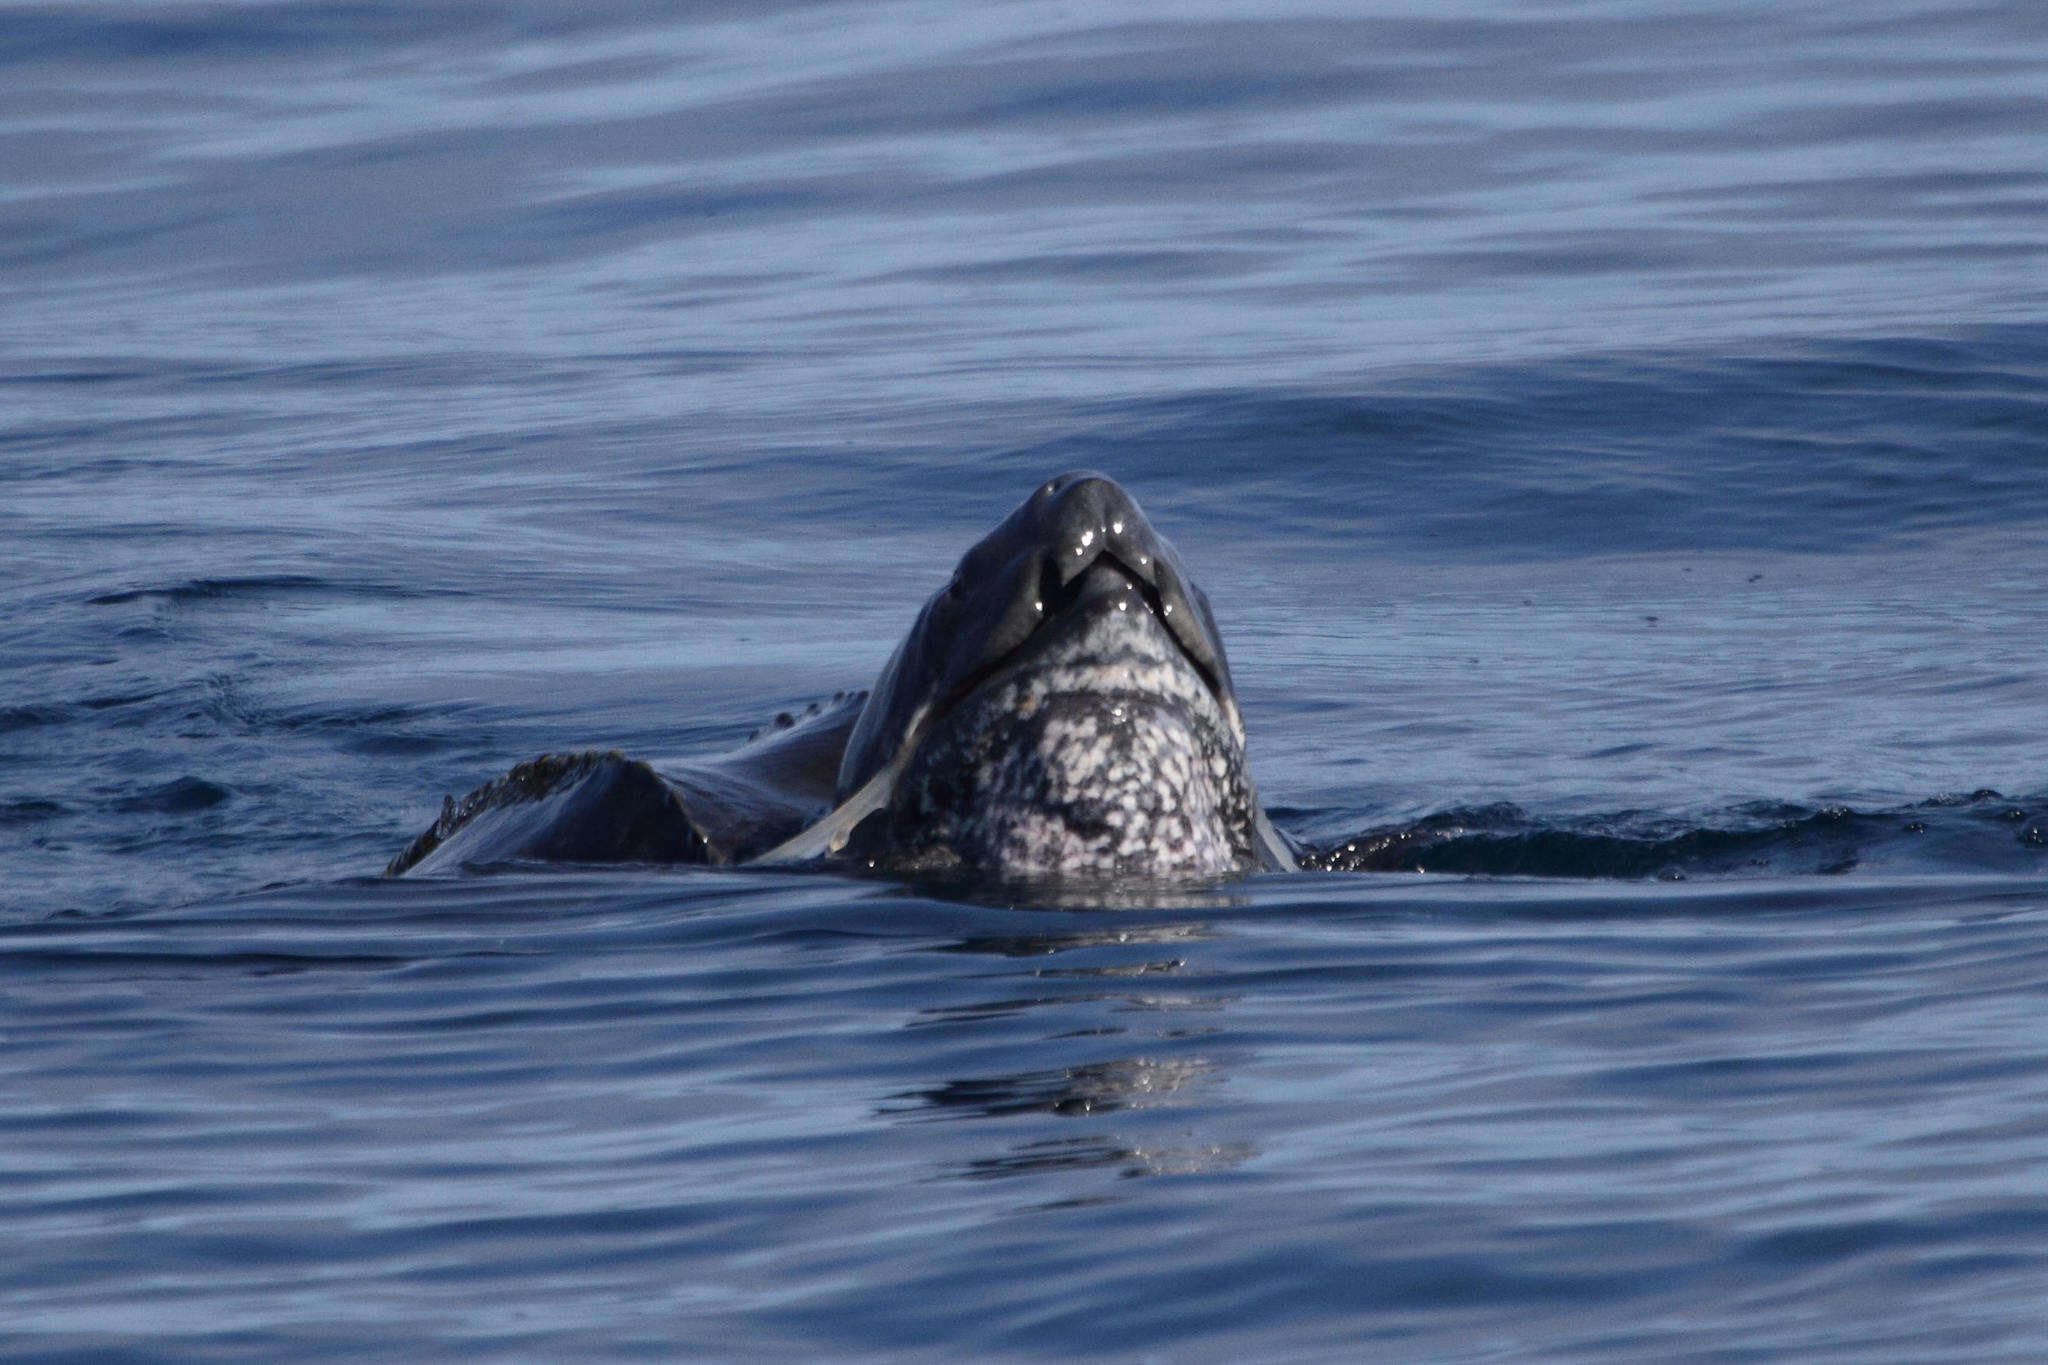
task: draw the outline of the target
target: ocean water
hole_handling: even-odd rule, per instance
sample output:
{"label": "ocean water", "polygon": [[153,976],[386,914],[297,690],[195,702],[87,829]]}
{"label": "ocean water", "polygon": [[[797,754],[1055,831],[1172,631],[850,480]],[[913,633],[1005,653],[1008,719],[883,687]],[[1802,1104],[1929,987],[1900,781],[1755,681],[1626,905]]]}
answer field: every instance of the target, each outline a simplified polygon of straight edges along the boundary
{"label": "ocean water", "polygon": [[[2037,1360],[2048,1334],[2048,10],[2022,1],[1109,4],[0,3],[0,1359],[376,1359]],[[455,794],[540,751],[600,745],[663,758],[726,748],[774,713],[868,681],[955,557],[1046,475],[1077,466],[1114,474],[1178,544],[1222,621],[1268,806],[1334,868],[1083,907],[820,874],[570,867],[414,883],[376,873]]]}

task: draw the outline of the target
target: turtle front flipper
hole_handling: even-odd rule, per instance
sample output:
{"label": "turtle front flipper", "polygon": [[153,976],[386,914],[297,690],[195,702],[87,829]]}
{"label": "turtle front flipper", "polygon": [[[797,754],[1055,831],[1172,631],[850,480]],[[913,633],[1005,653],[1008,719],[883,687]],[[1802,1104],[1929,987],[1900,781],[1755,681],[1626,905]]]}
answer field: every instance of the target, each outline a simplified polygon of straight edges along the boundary
{"label": "turtle front flipper", "polygon": [[710,848],[673,786],[643,761],[629,759],[619,752],[584,752],[531,759],[459,800],[446,799],[440,817],[389,864],[386,875],[454,873],[475,866],[514,861],[567,862],[705,863],[715,861]]}
{"label": "turtle front flipper", "polygon": [[435,875],[506,862],[735,865],[785,842],[830,809],[834,775],[864,695],[855,692],[778,720],[744,746],[729,753],[653,764],[613,750],[544,755],[522,763],[461,799],[447,798],[438,820],[386,866],[386,875]]}

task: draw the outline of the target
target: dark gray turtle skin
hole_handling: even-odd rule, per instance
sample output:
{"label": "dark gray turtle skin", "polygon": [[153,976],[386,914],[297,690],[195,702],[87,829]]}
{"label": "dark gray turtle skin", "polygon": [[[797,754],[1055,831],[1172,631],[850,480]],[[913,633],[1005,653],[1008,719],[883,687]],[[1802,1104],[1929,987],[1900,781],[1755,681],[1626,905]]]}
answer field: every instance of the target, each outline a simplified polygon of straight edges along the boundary
{"label": "dark gray turtle skin", "polygon": [[1049,480],[964,556],[947,586],[930,599],[868,693],[840,698],[722,758],[659,767],[613,754],[546,756],[443,808],[442,818],[391,864],[391,874],[440,872],[505,861],[610,861],[844,865],[893,872],[940,872],[1006,879],[1209,879],[1296,866],[1295,850],[1266,820],[1246,763],[1244,729],[1215,617],[1174,550],[1113,479],[1080,471]]}

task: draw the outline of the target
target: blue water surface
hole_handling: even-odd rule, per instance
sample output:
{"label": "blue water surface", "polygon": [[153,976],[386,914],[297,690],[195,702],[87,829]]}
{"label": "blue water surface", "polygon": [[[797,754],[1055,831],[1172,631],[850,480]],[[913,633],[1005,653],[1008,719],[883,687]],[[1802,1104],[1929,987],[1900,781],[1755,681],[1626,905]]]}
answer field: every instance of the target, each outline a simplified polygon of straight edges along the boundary
{"label": "blue water surface", "polygon": [[[2048,1355],[2048,605],[2048,10],[2016,0],[1362,4],[220,3],[0,4],[0,1358],[28,1360],[818,1358],[2033,1360]],[[868,681],[958,554],[1045,475],[1076,466],[1116,475],[1174,540],[1217,607],[1274,818],[1350,867],[1066,907],[819,874],[581,868],[414,882],[376,876],[440,803],[540,751],[597,746],[665,758],[726,748],[774,713]]]}

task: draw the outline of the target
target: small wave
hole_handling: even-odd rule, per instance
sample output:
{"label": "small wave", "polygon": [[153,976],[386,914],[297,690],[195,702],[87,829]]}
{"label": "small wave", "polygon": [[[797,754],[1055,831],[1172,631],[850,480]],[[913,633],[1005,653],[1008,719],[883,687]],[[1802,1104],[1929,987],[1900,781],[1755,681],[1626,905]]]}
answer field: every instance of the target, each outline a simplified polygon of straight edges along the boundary
{"label": "small wave", "polygon": [[181,777],[119,799],[113,803],[113,809],[126,813],[184,814],[213,807],[228,800],[232,793],[220,785],[192,776]]}
{"label": "small wave", "polygon": [[138,587],[100,594],[86,599],[87,605],[108,606],[153,599],[174,603],[184,603],[287,594],[327,594],[395,598],[412,598],[433,595],[447,595],[445,590],[425,590],[398,584],[334,580],[301,573],[194,579],[170,585]]}
{"label": "small wave", "polygon": [[0,734],[61,723],[70,717],[70,708],[48,705],[28,705],[0,708]]}
{"label": "small wave", "polygon": [[2014,800],[1986,788],[1966,795],[1943,795],[1906,807],[1864,813],[1842,806],[1809,807],[1776,803],[1753,803],[1729,809],[1720,820],[1696,825],[1634,811],[1549,824],[1508,803],[1444,811],[1411,823],[1371,828],[1312,853],[1304,866],[1323,871],[1427,871],[1489,876],[1680,880],[1698,876],[1838,874],[1861,868],[2010,872],[2038,868],[2048,853],[2048,796]]}
{"label": "small wave", "polygon": [[65,808],[54,802],[41,799],[24,799],[0,803],[0,826],[30,824],[57,817],[66,813]]}
{"label": "small wave", "polygon": [[1902,336],[1854,342],[1809,342],[1750,357],[1686,351],[1623,353],[1412,372],[1348,392],[1225,390],[1103,407],[1090,430],[1014,447],[992,456],[1017,471],[1096,465],[1165,491],[1153,502],[1224,524],[1252,515],[1287,526],[1290,540],[1348,554],[1363,542],[1380,552],[1493,561],[1609,554],[1777,550],[1802,554],[1932,544],[1965,532],[2032,529],[2048,521],[2048,467],[2035,457],[2048,416],[2035,375],[2048,360],[2048,329],[2009,325],[1943,338]]}
{"label": "small wave", "polygon": [[67,14],[60,8],[8,15],[0,26],[0,64],[68,62],[106,64],[229,59],[262,60],[297,59],[339,51],[358,51],[365,40],[392,43],[446,41],[466,28],[460,9],[328,4],[289,7],[247,6],[222,14],[205,11],[161,16]]}

